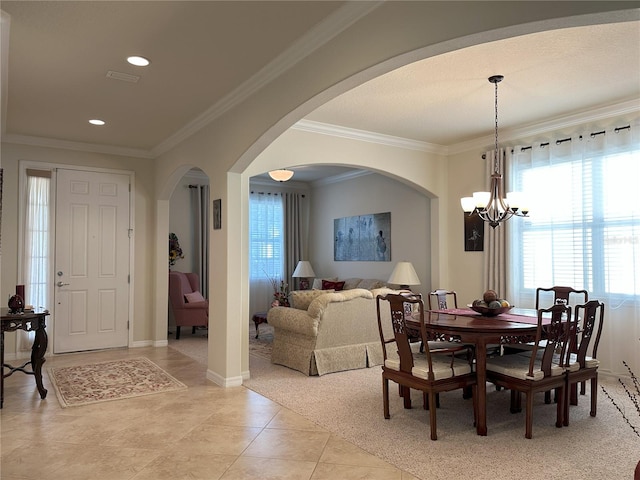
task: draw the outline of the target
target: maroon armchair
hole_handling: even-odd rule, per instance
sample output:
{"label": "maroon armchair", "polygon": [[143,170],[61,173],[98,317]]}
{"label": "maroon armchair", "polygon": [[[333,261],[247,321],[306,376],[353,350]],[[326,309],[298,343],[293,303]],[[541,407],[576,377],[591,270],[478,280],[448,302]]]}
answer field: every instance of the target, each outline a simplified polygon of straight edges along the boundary
{"label": "maroon armchair", "polygon": [[208,302],[199,291],[199,276],[195,273],[186,273],[174,271],[169,271],[169,297],[176,325],[176,340],[180,338],[180,326],[191,326],[193,334],[198,326],[208,327],[208,310],[209,306]]}

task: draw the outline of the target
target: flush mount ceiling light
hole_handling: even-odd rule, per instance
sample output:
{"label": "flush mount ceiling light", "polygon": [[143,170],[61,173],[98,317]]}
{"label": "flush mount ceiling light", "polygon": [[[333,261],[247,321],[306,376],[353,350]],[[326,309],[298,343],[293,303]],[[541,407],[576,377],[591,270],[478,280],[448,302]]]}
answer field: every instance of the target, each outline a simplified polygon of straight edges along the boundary
{"label": "flush mount ceiling light", "polygon": [[293,171],[285,169],[280,169],[276,170],[270,171],[268,173],[271,178],[276,181],[281,182],[285,182],[289,180],[293,177],[294,173]]}
{"label": "flush mount ceiling light", "polygon": [[106,124],[106,122],[102,120],[98,119],[93,119],[89,120],[89,122],[90,124],[98,126],[102,126]]}
{"label": "flush mount ceiling light", "polygon": [[151,63],[150,62],[147,58],[140,56],[128,56],[127,61],[131,64],[137,66],[147,66]]}
{"label": "flush mount ceiling light", "polygon": [[464,211],[470,215],[477,213],[483,221],[487,222],[493,229],[513,216],[528,217],[528,207],[526,198],[519,192],[511,192],[504,196],[502,175],[499,170],[498,126],[498,83],[502,81],[504,77],[501,75],[495,75],[488,78],[489,81],[495,85],[495,148],[494,157],[495,161],[494,172],[490,178],[490,191],[486,192],[474,192],[472,197],[467,197],[461,198],[461,204]]}

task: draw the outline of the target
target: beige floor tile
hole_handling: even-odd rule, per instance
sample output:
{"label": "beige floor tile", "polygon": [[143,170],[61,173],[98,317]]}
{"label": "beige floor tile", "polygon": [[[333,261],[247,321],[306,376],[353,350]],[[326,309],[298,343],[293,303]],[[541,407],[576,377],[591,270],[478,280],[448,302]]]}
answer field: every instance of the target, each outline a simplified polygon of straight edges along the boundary
{"label": "beige floor tile", "polygon": [[343,480],[402,480],[402,471],[392,468],[381,468],[361,466],[336,465],[331,464],[319,463],[310,480],[334,480],[338,479]]}
{"label": "beige floor tile", "polygon": [[219,480],[309,480],[311,477],[316,466],[316,462],[267,458],[245,457],[240,457]]}
{"label": "beige floor tile", "polygon": [[[345,480],[352,478],[371,480],[381,478],[417,480],[409,474],[399,477],[394,467],[331,434],[303,417],[244,387],[221,388],[206,379],[206,367],[173,349],[145,347],[53,356],[47,357],[43,382],[49,393],[45,400],[40,399],[32,376],[18,374],[6,379],[4,408],[0,412],[0,477],[4,480],[153,480],[204,479],[209,480],[260,479],[305,480],[326,478]],[[148,358],[188,386],[186,390],[77,407],[61,408],[46,371],[49,367],[83,364],[142,356]]]}
{"label": "beige floor tile", "polygon": [[244,426],[264,428],[270,423],[282,408],[276,405],[252,405],[249,403],[243,403],[239,404],[223,404],[216,406],[214,410],[203,423],[233,426]]}
{"label": "beige floor tile", "polygon": [[382,468],[389,468],[388,463],[352,444],[332,434],[319,461],[325,463],[358,466],[364,466]]}
{"label": "beige floor tile", "polygon": [[283,407],[269,423],[267,428],[274,429],[287,429],[294,430],[317,431],[327,432],[323,428],[308,420],[302,416]]}
{"label": "beige floor tile", "polygon": [[317,462],[319,459],[330,435],[328,432],[272,429],[264,429],[243,453],[242,455],[266,458],[276,458],[297,460]]}
{"label": "beige floor tile", "polygon": [[197,452],[228,455],[240,455],[260,433],[263,429],[252,427],[245,427],[205,424],[195,428],[180,440],[180,444],[187,444],[192,446],[193,450]]}
{"label": "beige floor tile", "polygon": [[193,453],[187,444],[174,451],[165,451],[160,455],[140,472],[131,479],[134,480],[175,480],[179,479],[200,480],[218,480],[236,460],[237,456],[233,455],[220,455]]}

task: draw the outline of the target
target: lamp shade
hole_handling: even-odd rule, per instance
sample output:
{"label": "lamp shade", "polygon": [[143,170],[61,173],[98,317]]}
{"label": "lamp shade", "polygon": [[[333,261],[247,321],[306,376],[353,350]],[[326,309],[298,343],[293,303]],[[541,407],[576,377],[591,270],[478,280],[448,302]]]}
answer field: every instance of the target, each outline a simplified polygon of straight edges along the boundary
{"label": "lamp shade", "polygon": [[388,281],[389,283],[404,286],[414,285],[418,285],[421,283],[413,266],[411,262],[398,262],[395,267]]}
{"label": "lamp shade", "polygon": [[299,261],[293,273],[292,277],[297,278],[308,278],[315,277],[315,274],[311,265],[309,261]]}
{"label": "lamp shade", "polygon": [[270,177],[274,180],[281,182],[285,182],[289,180],[293,177],[294,173],[293,171],[285,169],[280,169],[276,170],[270,171],[268,173]]}

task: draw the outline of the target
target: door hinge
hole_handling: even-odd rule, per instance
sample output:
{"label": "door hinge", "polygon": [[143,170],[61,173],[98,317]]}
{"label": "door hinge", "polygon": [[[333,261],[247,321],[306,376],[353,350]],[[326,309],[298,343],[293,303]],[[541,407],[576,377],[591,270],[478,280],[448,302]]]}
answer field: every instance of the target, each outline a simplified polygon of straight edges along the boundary
{"label": "door hinge", "polygon": [[131,329],[130,328],[130,321],[127,321],[127,330]]}
{"label": "door hinge", "polygon": [[128,276],[127,281],[129,285],[130,283],[130,274],[128,274]]}
{"label": "door hinge", "polygon": [[133,229],[129,228],[128,231],[128,238],[131,238],[132,237]]}

